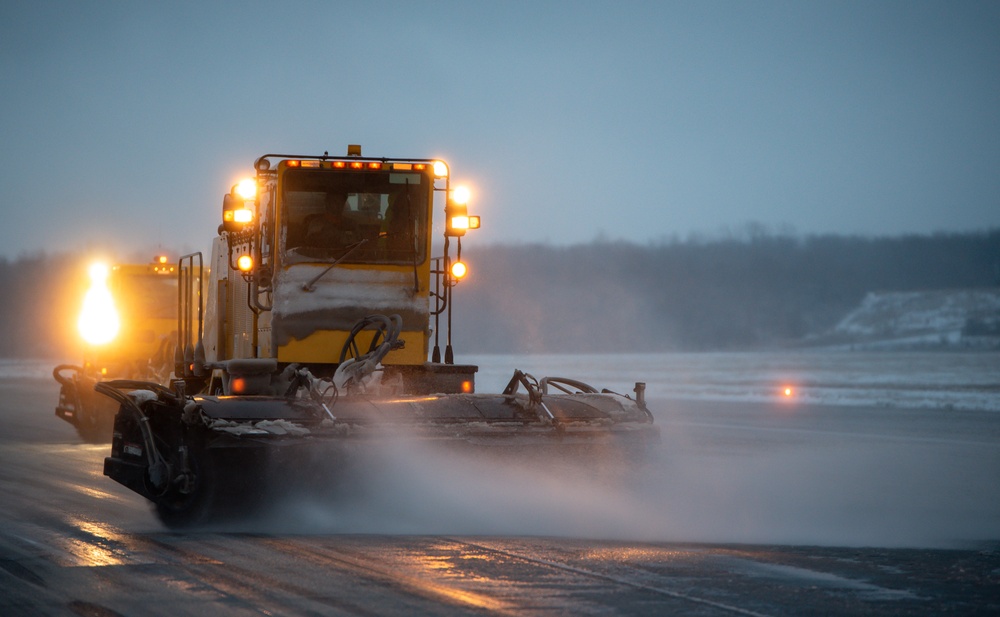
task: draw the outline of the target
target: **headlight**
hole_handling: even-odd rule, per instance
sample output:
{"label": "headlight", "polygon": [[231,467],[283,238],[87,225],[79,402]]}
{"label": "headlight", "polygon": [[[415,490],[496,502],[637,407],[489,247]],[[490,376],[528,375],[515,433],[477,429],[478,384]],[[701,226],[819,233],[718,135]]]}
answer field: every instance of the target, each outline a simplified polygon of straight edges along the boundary
{"label": "headlight", "polygon": [[244,254],[240,256],[237,260],[237,266],[240,271],[245,273],[249,272],[253,269],[254,263],[253,258],[249,255]]}
{"label": "headlight", "polygon": [[91,286],[84,298],[83,306],[78,322],[78,330],[85,341],[93,345],[101,345],[109,343],[117,336],[120,326],[119,317],[111,293],[107,286],[108,268],[103,264],[95,264],[90,268]]}
{"label": "headlight", "polygon": [[240,181],[235,188],[236,193],[245,200],[253,200],[256,198],[257,184],[255,180],[247,178]]}

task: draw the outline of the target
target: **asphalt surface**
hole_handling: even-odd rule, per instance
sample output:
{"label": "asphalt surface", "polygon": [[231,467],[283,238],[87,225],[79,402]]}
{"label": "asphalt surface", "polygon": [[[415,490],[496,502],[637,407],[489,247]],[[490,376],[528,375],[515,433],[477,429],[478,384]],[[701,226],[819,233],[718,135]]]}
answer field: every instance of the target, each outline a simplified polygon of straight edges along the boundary
{"label": "asphalt surface", "polygon": [[[407,528],[386,525],[375,515],[345,524],[254,525],[177,533],[162,529],[142,499],[101,475],[106,446],[80,444],[72,427],[53,416],[56,384],[30,380],[0,380],[0,615],[457,615],[1000,615],[1000,420],[996,414],[909,412],[663,402],[664,463],[635,499],[642,516],[616,519],[612,508],[593,518],[565,515],[562,533],[549,508],[530,509],[539,496],[529,492],[508,515],[540,518],[539,524],[460,524],[428,503],[406,512],[418,521]],[[441,492],[435,501],[464,516],[477,510]],[[555,509],[565,497],[575,510],[587,503],[570,494],[551,497]],[[727,502],[751,502],[734,516]],[[389,498],[366,506],[400,507]],[[805,494],[803,487],[818,484],[829,488]],[[643,518],[674,521],[642,526]],[[719,498],[720,487],[734,494]]]}

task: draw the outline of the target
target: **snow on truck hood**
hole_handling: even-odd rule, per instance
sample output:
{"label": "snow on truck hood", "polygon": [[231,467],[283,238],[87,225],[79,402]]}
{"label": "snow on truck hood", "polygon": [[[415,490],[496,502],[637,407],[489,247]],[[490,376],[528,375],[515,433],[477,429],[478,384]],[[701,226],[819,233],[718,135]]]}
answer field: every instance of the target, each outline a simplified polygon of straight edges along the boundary
{"label": "snow on truck hood", "polygon": [[365,307],[369,313],[406,313],[429,314],[429,297],[426,289],[419,292],[414,291],[414,278],[412,270],[398,271],[375,270],[334,266],[314,283],[313,291],[306,291],[302,288],[323,271],[329,264],[293,264],[285,269],[274,291],[274,314],[285,316],[342,308]]}

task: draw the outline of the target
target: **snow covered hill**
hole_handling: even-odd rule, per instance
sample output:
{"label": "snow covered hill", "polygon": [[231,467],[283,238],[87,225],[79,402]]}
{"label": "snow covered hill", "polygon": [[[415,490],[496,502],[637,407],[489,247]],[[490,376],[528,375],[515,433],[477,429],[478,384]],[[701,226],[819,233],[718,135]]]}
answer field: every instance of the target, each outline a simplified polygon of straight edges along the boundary
{"label": "snow covered hill", "polygon": [[847,345],[853,348],[880,349],[943,347],[984,348],[1000,348],[1000,289],[962,289],[958,290],[935,290],[904,292],[872,292],[866,295],[861,304],[842,319],[830,334],[819,338],[814,342]]}

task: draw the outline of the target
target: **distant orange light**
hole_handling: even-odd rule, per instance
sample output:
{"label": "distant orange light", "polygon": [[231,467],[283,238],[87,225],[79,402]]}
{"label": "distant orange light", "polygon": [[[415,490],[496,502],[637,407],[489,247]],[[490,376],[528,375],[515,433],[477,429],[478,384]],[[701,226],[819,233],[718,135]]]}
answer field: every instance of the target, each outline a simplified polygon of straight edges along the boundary
{"label": "distant orange light", "polygon": [[237,266],[240,271],[244,272],[248,272],[253,269],[254,264],[253,259],[250,255],[241,255],[237,260]]}
{"label": "distant orange light", "polygon": [[157,259],[160,264],[166,264],[168,259],[166,255],[162,255],[157,257]]}
{"label": "distant orange light", "polygon": [[239,394],[243,393],[246,387],[245,379],[237,377],[232,380],[230,386],[230,390],[235,394]]}
{"label": "distant orange light", "polygon": [[333,161],[332,163],[332,167],[336,169],[342,169],[346,168],[346,162],[342,161]]}
{"label": "distant orange light", "polygon": [[298,160],[287,160],[285,164],[289,167],[300,167],[300,163],[302,163]]}
{"label": "distant orange light", "polygon": [[472,381],[467,380],[463,380],[461,384],[461,389],[463,393],[471,393],[473,389]]}
{"label": "distant orange light", "polygon": [[785,397],[788,398],[793,396],[794,392],[793,388],[789,387],[785,387],[782,392]]}
{"label": "distant orange light", "polygon": [[352,161],[349,166],[353,169],[363,169],[364,164],[362,162],[358,161]]}
{"label": "distant orange light", "polygon": [[382,165],[381,162],[369,162],[367,165],[368,168],[374,170],[381,169]]}

